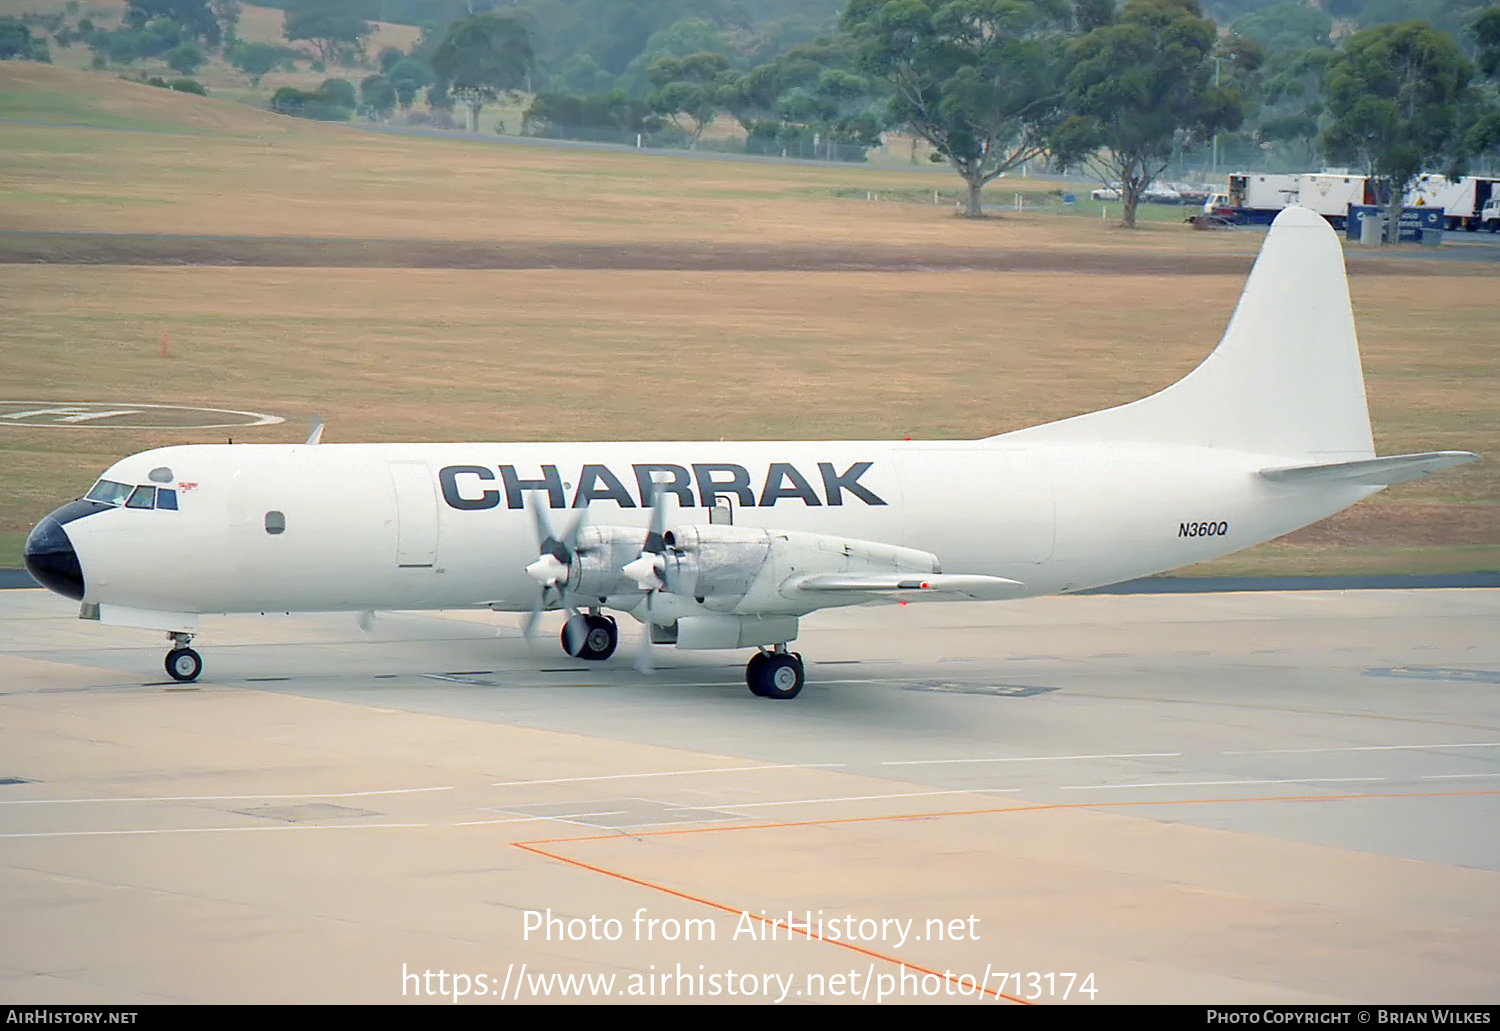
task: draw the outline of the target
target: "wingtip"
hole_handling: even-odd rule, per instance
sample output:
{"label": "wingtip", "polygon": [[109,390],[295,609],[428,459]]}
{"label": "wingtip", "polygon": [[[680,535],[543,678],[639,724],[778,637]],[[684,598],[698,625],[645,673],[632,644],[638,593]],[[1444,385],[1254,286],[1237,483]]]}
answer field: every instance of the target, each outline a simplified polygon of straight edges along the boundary
{"label": "wingtip", "polygon": [[1322,216],[1308,208],[1294,205],[1284,209],[1276,216],[1271,225],[1273,229],[1280,228],[1322,228],[1331,230],[1329,224]]}

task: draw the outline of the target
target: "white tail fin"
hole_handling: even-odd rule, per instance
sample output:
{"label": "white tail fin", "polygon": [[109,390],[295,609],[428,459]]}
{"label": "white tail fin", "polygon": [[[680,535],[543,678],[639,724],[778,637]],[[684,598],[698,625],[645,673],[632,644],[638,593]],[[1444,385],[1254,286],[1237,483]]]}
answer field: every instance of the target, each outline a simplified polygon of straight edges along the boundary
{"label": "white tail fin", "polygon": [[1293,206],[1274,220],[1221,343],[1197,368],[1172,386],[1137,402],[1005,435],[1041,441],[1121,441],[1191,444],[1331,462],[1370,458],[1374,451],[1341,245],[1327,221],[1310,210]]}

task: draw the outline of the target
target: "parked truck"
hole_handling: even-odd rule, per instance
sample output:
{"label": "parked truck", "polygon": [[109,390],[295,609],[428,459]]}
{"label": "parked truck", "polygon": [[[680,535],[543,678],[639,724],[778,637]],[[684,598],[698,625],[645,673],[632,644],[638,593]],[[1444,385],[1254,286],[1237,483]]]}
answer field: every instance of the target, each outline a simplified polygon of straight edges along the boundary
{"label": "parked truck", "polygon": [[1478,228],[1494,233],[1500,232],[1500,197],[1495,197],[1488,201],[1483,208],[1480,215]]}
{"label": "parked truck", "polygon": [[1467,176],[1454,181],[1441,174],[1423,174],[1409,193],[1406,202],[1409,206],[1442,207],[1445,214],[1445,229],[1475,231],[1481,228],[1485,208],[1492,198],[1500,197],[1500,178]]}
{"label": "parked truck", "polygon": [[1268,224],[1286,207],[1297,204],[1319,213],[1338,230],[1344,230],[1349,206],[1377,203],[1369,180],[1364,176],[1335,173],[1302,173],[1298,174],[1239,174],[1230,176],[1227,202],[1212,213],[1241,224]]}
{"label": "parked truck", "polygon": [[[1269,224],[1284,207],[1302,205],[1324,216],[1336,229],[1344,230],[1350,205],[1375,205],[1384,203],[1367,176],[1337,173],[1262,174],[1250,173],[1230,175],[1227,199],[1213,198],[1203,211],[1238,224]],[[1404,207],[1443,208],[1445,230],[1496,230],[1497,214],[1488,214],[1490,201],[1500,199],[1500,178],[1468,176],[1452,182],[1442,174],[1423,174],[1404,199]]]}

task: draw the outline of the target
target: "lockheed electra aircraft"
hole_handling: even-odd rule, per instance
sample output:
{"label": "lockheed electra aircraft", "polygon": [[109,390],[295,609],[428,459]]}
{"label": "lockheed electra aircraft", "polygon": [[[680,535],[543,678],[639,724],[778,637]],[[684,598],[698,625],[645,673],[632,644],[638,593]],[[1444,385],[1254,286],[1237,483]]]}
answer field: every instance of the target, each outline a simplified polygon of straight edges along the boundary
{"label": "lockheed electra aircraft", "polygon": [[1185,378],[1150,397],[1110,409],[973,441],[320,444],[321,427],[302,445],[184,445],[148,451],[119,461],[85,495],[43,518],[25,543],[25,564],[39,583],[81,604],[81,618],[168,633],[167,673],[181,682],[198,678],[203,660],[189,645],[204,613],[407,610],[476,607],[525,613],[528,636],[545,610],[564,610],[563,647],[577,659],[606,660],[617,646],[615,610],[644,623],[638,664],[648,666],[653,643],[692,649],[756,648],[745,669],[750,691],[770,699],[793,699],[804,685],[803,661],[787,646],[798,637],[799,618],[820,608],[889,600],[1016,599],[1105,585],[1225,555],[1320,520],[1385,488],[1478,458],[1462,450],[1375,457],[1341,247],[1325,220],[1304,208],[1289,208],[1274,221],[1220,345]]}

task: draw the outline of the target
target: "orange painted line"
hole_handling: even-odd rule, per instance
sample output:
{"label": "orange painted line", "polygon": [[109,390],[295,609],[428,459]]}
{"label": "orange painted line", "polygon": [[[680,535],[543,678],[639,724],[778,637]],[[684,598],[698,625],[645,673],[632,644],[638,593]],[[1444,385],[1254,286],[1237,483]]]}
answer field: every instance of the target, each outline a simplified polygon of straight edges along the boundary
{"label": "orange painted line", "polygon": [[[694,828],[679,828],[635,833],[631,838],[788,828],[1050,810],[1259,802],[1311,802],[1396,798],[1488,796],[1500,795],[1497,789],[1453,792],[1367,793],[1332,795],[1266,796],[1205,799],[1049,803],[953,811],[902,814]],[[738,916],[745,915],[812,940],[839,947],[878,960],[937,977],[956,985],[961,979],[843,941],[818,938],[791,925],[732,906],[617,871],[574,859],[538,846],[621,839],[621,834],[611,834],[509,842],[514,847],[585,870]],[[1022,1005],[1035,1005],[1034,1001],[994,991],[979,985],[979,992]]]}
{"label": "orange painted line", "polygon": [[[577,867],[738,916],[745,916],[818,942],[839,947],[878,960],[937,977],[952,984],[961,984],[961,978],[909,963],[904,960],[839,940],[816,937],[808,931],[780,921],[662,885],[613,870],[591,864],[539,848],[527,842],[511,842],[515,847]],[[1035,1005],[1031,1001],[992,990],[983,986],[976,986],[979,993],[1023,1005]]]}

